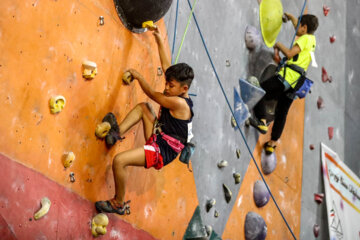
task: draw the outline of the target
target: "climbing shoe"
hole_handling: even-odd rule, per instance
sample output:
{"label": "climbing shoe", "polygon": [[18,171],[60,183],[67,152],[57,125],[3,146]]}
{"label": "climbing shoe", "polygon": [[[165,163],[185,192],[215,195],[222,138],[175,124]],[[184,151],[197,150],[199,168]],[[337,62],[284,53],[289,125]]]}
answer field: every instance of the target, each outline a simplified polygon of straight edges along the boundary
{"label": "climbing shoe", "polygon": [[110,113],[106,114],[102,121],[103,122],[107,122],[109,123],[111,127],[108,133],[105,137],[106,146],[109,148],[110,148],[118,141],[116,140],[120,140],[124,139],[120,137],[119,134],[119,127],[115,116],[113,113],[109,112]]}
{"label": "climbing shoe", "polygon": [[124,202],[122,205],[118,203],[115,199],[110,199],[112,200],[103,201],[99,201],[95,202],[95,207],[98,212],[115,213],[116,213],[120,215],[129,215],[130,213],[130,207],[129,205],[130,201]]}
{"label": "climbing shoe", "polygon": [[276,145],[272,146],[268,143],[270,142],[266,142],[264,145],[265,154],[268,155],[272,155],[270,154],[274,153],[276,146],[274,146]]}
{"label": "climbing shoe", "polygon": [[268,130],[268,128],[262,121],[257,119],[257,118],[250,117],[249,119],[250,125],[257,129],[261,134],[266,134]]}

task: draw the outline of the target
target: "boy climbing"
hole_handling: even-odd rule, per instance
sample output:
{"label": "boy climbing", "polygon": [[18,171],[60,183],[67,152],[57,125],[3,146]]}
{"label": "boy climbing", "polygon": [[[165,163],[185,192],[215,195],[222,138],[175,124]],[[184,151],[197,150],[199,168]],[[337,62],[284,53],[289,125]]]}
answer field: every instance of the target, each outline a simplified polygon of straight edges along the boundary
{"label": "boy climbing", "polygon": [[[261,101],[255,106],[254,110],[256,117],[249,118],[250,124],[263,134],[267,133],[268,129],[266,118],[266,109],[265,102],[271,100],[277,100],[277,105],[275,111],[275,115],[274,122],[271,134],[271,140],[265,143],[264,147],[266,154],[270,154],[274,152],[277,141],[281,135],[285,125],[287,114],[294,99],[294,94],[299,87],[303,84],[303,81],[299,81],[301,76],[300,72],[306,71],[312,59],[313,52],[315,51],[316,41],[314,34],[318,26],[318,20],[316,16],[308,14],[302,16],[298,30],[296,34],[298,38],[290,50],[278,41],[273,48],[282,52],[288,60],[285,66],[281,67],[279,71],[272,77],[261,83],[261,87],[267,92]],[[290,19],[295,29],[298,23],[298,19],[291,14],[285,13],[286,17]]]}
{"label": "boy climbing", "polygon": [[193,113],[192,108],[193,104],[188,94],[188,90],[194,77],[193,69],[185,63],[181,63],[171,66],[168,58],[158,29],[156,28],[153,33],[158,46],[159,54],[166,81],[163,93],[157,92],[151,88],[142,75],[133,69],[128,70],[134,80],[136,79],[144,92],[149,97],[160,105],[159,118],[157,119],[149,103],[140,103],[131,110],[119,125],[119,136],[123,135],[133,126],[140,121],[143,121],[144,130],[144,134],[146,142],[144,146],[119,153],[114,157],[112,166],[115,184],[115,197],[106,201],[99,201],[95,203],[96,209],[100,212],[116,213],[122,215],[127,214],[128,202],[124,201],[126,182],[126,172],[128,166],[135,166],[149,168],[153,167],[158,170],[172,162],[182,150],[185,144],[191,140],[192,136],[192,123]]}

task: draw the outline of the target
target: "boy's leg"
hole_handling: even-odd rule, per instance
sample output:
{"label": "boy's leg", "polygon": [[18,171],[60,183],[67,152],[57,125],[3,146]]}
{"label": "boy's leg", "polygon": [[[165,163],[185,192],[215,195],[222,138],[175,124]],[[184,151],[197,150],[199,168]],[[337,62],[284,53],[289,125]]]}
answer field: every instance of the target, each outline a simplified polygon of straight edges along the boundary
{"label": "boy's leg", "polygon": [[125,190],[127,174],[127,166],[139,166],[144,167],[145,165],[145,154],[144,147],[141,147],[123,152],[116,155],[113,161],[113,165],[112,167],[114,176],[115,186],[115,198],[119,203],[123,203],[124,201]]}
{"label": "boy's leg", "polygon": [[280,96],[275,112],[275,118],[273,126],[271,135],[271,139],[272,143],[276,142],[280,137],[284,128],[286,120],[287,115],[293,100],[286,96],[286,93],[284,93]]}
{"label": "boy's leg", "polygon": [[130,150],[117,154],[114,159],[113,164],[113,172],[115,184],[115,198],[105,201],[99,201],[95,203],[95,206],[98,211],[101,212],[117,213],[124,216],[126,210],[126,206],[124,204],[125,187],[126,185],[127,171],[126,166],[145,166],[145,152],[143,147],[134,149]]}
{"label": "boy's leg", "polygon": [[155,119],[156,119],[156,115],[152,108],[152,106],[148,103],[140,103],[134,107],[127,115],[121,123],[119,124],[120,136],[124,134],[133,126],[141,120],[142,120],[144,128],[144,135],[146,140],[151,136]]}

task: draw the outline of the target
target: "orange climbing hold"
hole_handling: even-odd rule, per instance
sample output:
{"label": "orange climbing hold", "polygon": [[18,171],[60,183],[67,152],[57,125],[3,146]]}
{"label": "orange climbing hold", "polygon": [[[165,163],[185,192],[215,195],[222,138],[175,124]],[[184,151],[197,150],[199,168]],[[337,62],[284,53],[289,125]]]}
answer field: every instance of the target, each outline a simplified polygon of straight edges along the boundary
{"label": "orange climbing hold", "polygon": [[328,127],[328,133],[329,139],[330,141],[333,137],[334,131],[334,127]]}

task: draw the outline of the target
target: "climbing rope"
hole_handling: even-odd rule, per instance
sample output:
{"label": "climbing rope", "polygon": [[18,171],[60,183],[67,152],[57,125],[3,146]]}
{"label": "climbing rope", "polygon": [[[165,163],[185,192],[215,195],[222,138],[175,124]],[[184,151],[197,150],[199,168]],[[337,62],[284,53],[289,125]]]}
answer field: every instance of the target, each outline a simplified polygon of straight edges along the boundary
{"label": "climbing rope", "polygon": [[[240,126],[235,117],[234,112],[231,106],[223,87],[214,65],[203,36],[201,30],[199,26],[196,17],[192,10],[192,14],[199,33],[204,47],[213,70],[219,85],[221,89],[231,113],[235,120],[238,126],[239,126]],[[251,150],[240,127],[238,127],[239,131],[243,139],[248,150],[255,165],[269,193],[277,208],[293,237],[296,240],[296,237],[290,227],[282,212],[277,203],[269,187],[264,178],[263,174],[262,174],[258,165],[256,162]],[[189,0],[187,0],[189,6],[193,11],[193,8]]]}
{"label": "climbing rope", "polygon": [[191,11],[189,15],[186,27],[183,35],[182,38],[177,54],[176,58],[174,63],[176,64],[178,61],[182,47],[188,30],[190,23],[191,17],[193,16],[193,12],[195,8],[197,1],[198,0],[194,0],[194,3],[192,7],[191,6]]}
{"label": "climbing rope", "polygon": [[173,64],[173,58],[175,45],[176,37],[177,28],[178,12],[179,4],[179,0],[177,0],[176,9],[175,19],[174,32],[173,41],[172,48],[172,52],[171,56],[172,62]]}
{"label": "climbing rope", "polygon": [[302,18],[307,2],[307,0],[305,0],[304,3],[303,8],[302,8],[300,16],[298,20],[294,36],[293,37],[290,47],[290,49],[291,49],[295,40],[296,34],[300,25],[300,22]]}

